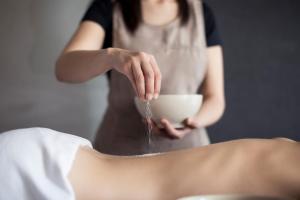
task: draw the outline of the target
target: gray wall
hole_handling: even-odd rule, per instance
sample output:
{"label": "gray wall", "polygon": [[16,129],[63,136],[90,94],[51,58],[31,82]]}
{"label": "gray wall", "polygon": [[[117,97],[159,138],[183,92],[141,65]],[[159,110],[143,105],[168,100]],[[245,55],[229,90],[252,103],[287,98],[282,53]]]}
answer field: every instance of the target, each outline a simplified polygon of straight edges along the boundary
{"label": "gray wall", "polygon": [[[299,80],[300,70],[299,46],[300,27],[299,0],[207,0],[215,10],[224,42],[226,67],[225,68],[227,103],[227,109],[223,119],[216,125],[209,129],[214,142],[233,138],[250,137],[268,137],[285,136],[300,140],[300,126],[299,119],[300,107]],[[88,0],[1,0],[0,5],[0,121],[0,131],[25,127],[41,126],[71,133],[92,139],[104,112],[106,106],[107,84],[105,77],[100,77],[86,84],[74,85],[61,84],[56,81],[53,73],[55,59],[75,29],[88,3]]]}
{"label": "gray wall", "polygon": [[227,105],[227,110],[223,119],[209,130],[214,141],[222,141],[227,139],[247,137],[270,137],[284,136],[300,140],[300,58],[299,54],[300,50],[300,1],[296,0],[228,0],[224,1],[220,0],[207,0],[215,12],[224,42],[225,54],[225,70]]}
{"label": "gray wall", "polygon": [[63,47],[74,31],[90,0],[5,0],[0,2],[0,26],[1,24],[0,36],[0,132],[12,129],[27,127],[38,126],[46,127],[79,135],[87,138],[92,139],[97,129],[106,105],[107,84],[105,77],[100,77],[86,84],[76,85],[70,85],[58,83],[55,79],[54,74],[54,64],[56,59]]}

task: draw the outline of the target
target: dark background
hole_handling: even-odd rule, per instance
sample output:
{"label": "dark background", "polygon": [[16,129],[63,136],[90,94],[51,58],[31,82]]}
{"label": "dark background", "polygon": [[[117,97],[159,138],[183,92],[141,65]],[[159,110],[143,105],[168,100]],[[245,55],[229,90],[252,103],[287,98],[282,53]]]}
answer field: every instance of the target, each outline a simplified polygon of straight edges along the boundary
{"label": "dark background", "polygon": [[253,137],[263,138],[284,137],[300,140],[300,25],[300,0],[207,0],[206,2],[210,5],[215,14],[224,44],[225,64],[225,86],[227,105],[226,111],[221,121],[209,129],[210,136],[213,142],[217,142],[231,139]]}

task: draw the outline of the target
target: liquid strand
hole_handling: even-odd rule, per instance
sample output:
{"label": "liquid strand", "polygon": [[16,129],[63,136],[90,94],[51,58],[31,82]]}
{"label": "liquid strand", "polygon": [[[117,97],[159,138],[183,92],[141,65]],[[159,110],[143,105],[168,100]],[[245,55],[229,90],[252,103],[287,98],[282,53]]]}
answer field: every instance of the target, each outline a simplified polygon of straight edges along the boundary
{"label": "liquid strand", "polygon": [[[147,123],[147,130],[146,130],[148,142],[148,152],[151,153],[152,136],[152,125],[151,123]],[[152,115],[150,101],[147,101],[145,105],[146,109],[145,108],[146,113],[145,111],[146,119],[147,121],[151,121]]]}

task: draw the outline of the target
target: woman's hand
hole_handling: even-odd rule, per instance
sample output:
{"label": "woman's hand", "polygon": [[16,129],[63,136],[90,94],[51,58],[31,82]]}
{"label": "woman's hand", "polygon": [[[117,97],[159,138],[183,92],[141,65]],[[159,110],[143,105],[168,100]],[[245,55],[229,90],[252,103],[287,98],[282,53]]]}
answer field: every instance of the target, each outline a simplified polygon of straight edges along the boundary
{"label": "woman's hand", "polygon": [[181,139],[183,138],[192,131],[192,130],[200,127],[198,121],[199,120],[195,117],[190,117],[185,120],[184,123],[185,126],[182,128],[174,128],[172,124],[166,119],[161,119],[161,123],[163,126],[163,128],[159,128],[156,123],[152,120],[147,120],[147,123],[150,123],[152,127],[154,132],[157,133],[162,134],[172,139]]}
{"label": "woman's hand", "polygon": [[114,69],[123,74],[129,79],[132,85],[135,90],[138,97],[144,100],[150,100],[153,98],[157,98],[160,92],[161,82],[161,73],[154,56],[143,52],[134,52],[121,49],[111,48],[107,51],[112,55],[112,65]]}

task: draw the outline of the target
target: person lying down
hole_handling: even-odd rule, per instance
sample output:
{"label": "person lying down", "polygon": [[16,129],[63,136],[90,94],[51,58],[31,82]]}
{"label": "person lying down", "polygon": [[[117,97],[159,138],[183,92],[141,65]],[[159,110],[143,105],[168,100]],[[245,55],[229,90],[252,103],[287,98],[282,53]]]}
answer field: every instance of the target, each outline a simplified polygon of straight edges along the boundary
{"label": "person lying down", "polygon": [[42,200],[47,199],[52,200],[90,200],[94,199],[125,200],[174,200],[181,197],[193,195],[224,194],[242,194],[292,198],[299,199],[300,195],[300,144],[294,141],[279,139],[268,140],[260,139],[245,139],[215,144],[204,147],[149,156],[141,156],[123,157],[106,155],[93,150],[89,141],[79,137],[42,128],[32,128],[7,132],[0,135],[0,200],[7,200]]}

